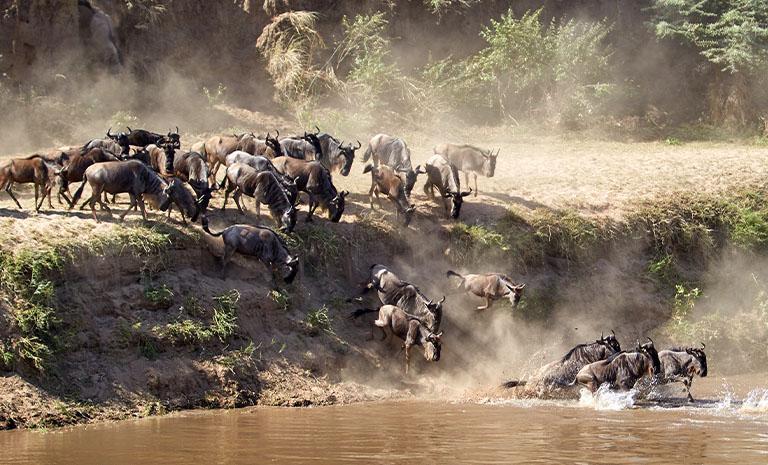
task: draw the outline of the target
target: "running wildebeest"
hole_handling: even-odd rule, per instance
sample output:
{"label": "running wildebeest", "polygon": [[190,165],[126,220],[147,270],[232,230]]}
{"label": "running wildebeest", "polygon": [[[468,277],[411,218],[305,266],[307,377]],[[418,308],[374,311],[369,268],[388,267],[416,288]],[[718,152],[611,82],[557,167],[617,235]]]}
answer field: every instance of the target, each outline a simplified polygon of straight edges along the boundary
{"label": "running wildebeest", "polygon": [[462,289],[477,296],[485,299],[485,305],[477,307],[477,310],[484,310],[490,308],[495,300],[503,298],[508,298],[513,308],[519,303],[525,284],[517,284],[509,277],[503,274],[497,273],[473,274],[461,275],[453,271],[448,270],[445,277],[449,278],[452,276],[458,277],[460,281],[457,286],[457,289]]}
{"label": "running wildebeest", "polygon": [[[427,180],[424,186],[424,191],[431,199],[435,199],[434,192],[434,188],[438,188],[447,218],[457,219],[459,216],[464,197],[468,196],[473,191],[471,190],[464,192],[460,192],[460,183],[457,171],[453,165],[440,155],[433,155],[426,163]],[[449,213],[448,197],[452,202],[452,206]]]}
{"label": "running wildebeest", "polygon": [[403,217],[403,226],[408,226],[411,220],[416,207],[409,204],[407,199],[403,180],[389,167],[383,165],[376,167],[368,164],[362,173],[371,172],[371,186],[369,194],[371,209],[373,209],[373,199],[375,194],[381,208],[381,202],[379,198],[380,193],[386,195],[395,206],[396,214],[396,218]]}
{"label": "running wildebeest", "polygon": [[611,388],[626,391],[632,389],[638,380],[647,376],[652,377],[659,374],[661,369],[659,357],[652,340],[648,338],[649,342],[639,345],[633,352],[622,352],[613,355],[607,359],[592,363],[583,367],[577,374],[573,384],[577,383],[586,387],[593,393],[603,384],[607,384]]}
{"label": "running wildebeest", "polygon": [[[278,171],[275,167],[271,160],[263,156],[257,155],[252,155],[242,151],[236,151],[226,156],[226,165],[229,166],[235,163],[243,163],[259,171],[267,171],[272,172],[276,176],[292,204],[296,204],[298,194],[298,190],[294,181],[288,176]],[[227,178],[225,177],[222,183],[221,187],[226,187]]]}
{"label": "running wildebeest", "polygon": [[45,199],[50,193],[50,183],[53,179],[49,179],[49,170],[43,157],[35,154],[24,158],[12,159],[0,163],[0,189],[3,189],[13,200],[20,210],[22,208],[18,200],[12,191],[13,184],[33,183],[35,192],[35,211],[39,211]]}
{"label": "running wildebeest", "polygon": [[279,172],[293,178],[298,190],[305,192],[309,195],[309,210],[305,221],[310,222],[315,210],[320,206],[327,210],[329,218],[332,222],[339,222],[345,208],[345,198],[348,194],[347,190],[338,192],[332,181],[330,172],[317,161],[309,162],[288,157],[279,157],[272,160],[275,167]]}
{"label": "running wildebeest", "polygon": [[117,157],[111,153],[101,148],[94,148],[85,153],[78,152],[68,158],[66,165],[58,172],[59,180],[59,190],[58,194],[64,198],[71,209],[73,205],[72,201],[69,195],[69,183],[78,182],[85,182],[83,178],[85,172],[88,167],[96,163],[111,161],[120,161]]}
{"label": "running wildebeest", "polygon": [[541,367],[528,381],[513,380],[507,382],[502,385],[508,388],[527,385],[539,396],[560,389],[571,386],[577,374],[585,365],[609,358],[622,350],[613,330],[611,335],[605,336],[601,334],[600,338],[590,343],[579,344],[572,348],[562,357]]}
{"label": "running wildebeest", "polygon": [[424,359],[430,362],[439,362],[441,351],[441,339],[443,332],[434,333],[417,317],[408,314],[400,308],[394,305],[383,305],[378,310],[370,309],[359,309],[353,313],[351,317],[356,318],[364,314],[378,312],[378,319],[374,321],[374,326],[380,328],[383,334],[382,340],[388,336],[385,328],[389,328],[393,335],[404,341],[403,348],[405,352],[405,373],[408,374],[410,362],[410,348],[415,345],[424,347]]}
{"label": "running wildebeest", "polygon": [[129,160],[127,161],[113,161],[94,164],[87,168],[83,177],[84,181],[76,192],[72,200],[73,205],[77,203],[82,195],[86,183],[90,185],[92,192],[91,197],[82,205],[89,204],[94,218],[99,223],[95,208],[96,202],[111,215],[111,209],[100,199],[102,192],[111,194],[126,193],[130,194],[130,207],[119,216],[122,221],[127,213],[137,205],[141,210],[143,219],[147,221],[144,199],[145,195],[162,211],[166,211],[169,207],[172,197],[173,189],[169,189],[169,185],[155,172],[138,160]]}
{"label": "running wildebeest", "polygon": [[693,402],[694,400],[690,392],[691,387],[694,376],[707,377],[707,362],[706,355],[704,352],[705,346],[702,342],[701,348],[683,347],[672,348],[667,350],[663,350],[658,353],[662,368],[660,383],[664,384],[675,382],[682,382],[689,402]]}
{"label": "running wildebeest", "polygon": [[283,231],[291,233],[295,227],[297,212],[274,173],[267,171],[259,171],[245,164],[235,163],[228,166],[226,171],[227,183],[222,210],[226,208],[228,195],[234,191],[233,198],[241,214],[245,214],[240,202],[240,196],[246,195],[254,198],[256,206],[257,214],[260,218],[260,204],[264,203],[268,206],[273,218]]}
{"label": "running wildebeest", "polygon": [[408,313],[419,318],[433,334],[438,332],[441,324],[443,308],[442,307],[445,297],[436,302],[426,297],[415,285],[401,280],[391,271],[382,265],[375,264],[370,267],[370,275],[363,292],[375,289],[382,304],[390,304],[401,308]]}
{"label": "running wildebeest", "polygon": [[214,233],[209,230],[208,219],[203,217],[202,222],[204,231],[215,237],[222,236],[224,247],[224,253],[222,257],[222,274],[226,274],[226,266],[236,251],[241,254],[255,257],[270,268],[274,282],[276,273],[278,267],[283,266],[287,267],[289,271],[282,279],[287,283],[291,283],[298,272],[298,257],[292,257],[285,243],[279,235],[270,228],[247,225],[232,225],[220,232]]}
{"label": "running wildebeest", "polygon": [[229,136],[227,135],[214,136],[205,141],[203,152],[209,164],[209,170],[211,178],[211,185],[215,184],[217,172],[220,166],[226,165],[226,157],[233,152],[238,151],[242,151],[254,155],[263,155],[271,158],[282,155],[282,150],[279,141],[268,134],[264,140],[260,140],[252,133]]}
{"label": "running wildebeest", "polygon": [[404,140],[384,134],[377,134],[370,139],[368,146],[364,154],[363,162],[367,162],[372,157],[374,168],[383,165],[388,166],[404,178],[404,186],[406,197],[410,198],[412,190],[417,180],[417,175],[427,173],[418,166],[414,169],[411,162],[411,153]]}
{"label": "running wildebeest", "polygon": [[320,133],[316,136],[319,139],[322,150],[321,156],[319,160],[325,168],[332,172],[339,168],[341,176],[348,176],[355,156],[355,151],[363,145],[357,140],[357,148],[350,144],[345,146],[343,142],[326,133]]}
{"label": "running wildebeest", "polygon": [[478,196],[477,175],[480,174],[489,178],[494,176],[497,157],[500,152],[499,148],[495,155],[492,150],[485,150],[469,145],[442,144],[434,147],[433,152],[444,157],[450,163],[459,171],[463,172],[465,177],[465,184],[469,187],[469,173],[473,175],[475,187],[473,195]]}

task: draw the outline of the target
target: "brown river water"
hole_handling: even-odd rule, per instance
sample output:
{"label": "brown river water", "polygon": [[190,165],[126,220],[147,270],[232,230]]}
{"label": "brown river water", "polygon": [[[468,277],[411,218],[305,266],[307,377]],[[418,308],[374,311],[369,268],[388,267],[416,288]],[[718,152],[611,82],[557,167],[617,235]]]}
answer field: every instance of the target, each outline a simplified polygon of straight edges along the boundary
{"label": "brown river water", "polygon": [[582,394],[581,401],[480,400],[476,402],[408,401],[297,409],[255,407],[242,410],[190,412],[126,422],[82,426],[50,431],[13,431],[0,433],[0,463],[7,464],[210,464],[254,464],[277,463],[316,464],[534,464],[768,464],[768,391],[765,377],[761,377],[762,388],[741,388],[712,382],[697,392],[712,391],[692,406],[674,402],[634,401],[631,394],[599,393],[595,396]]}

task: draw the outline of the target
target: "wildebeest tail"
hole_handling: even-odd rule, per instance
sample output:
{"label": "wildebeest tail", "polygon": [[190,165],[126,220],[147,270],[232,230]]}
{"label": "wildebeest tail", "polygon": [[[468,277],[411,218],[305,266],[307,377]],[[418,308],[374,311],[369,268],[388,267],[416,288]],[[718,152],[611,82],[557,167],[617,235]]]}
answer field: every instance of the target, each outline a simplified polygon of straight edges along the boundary
{"label": "wildebeest tail", "polygon": [[373,168],[373,166],[372,164],[368,164],[364,167],[363,174],[371,172]]}
{"label": "wildebeest tail", "polygon": [[351,319],[355,319],[365,314],[378,312],[378,309],[362,308],[356,310],[352,312],[348,318]]}
{"label": "wildebeest tail", "polygon": [[81,197],[86,184],[88,183],[87,179],[84,175],[84,177],[83,181],[80,186],[75,193],[72,199],[72,203],[71,204],[70,209],[78,202]]}
{"label": "wildebeest tail", "polygon": [[512,388],[520,386],[525,386],[528,382],[524,380],[510,380],[503,383],[502,383],[501,387],[509,389]]}
{"label": "wildebeest tail", "polygon": [[453,276],[457,277],[462,280],[464,279],[462,275],[451,270],[448,270],[446,273],[446,277],[448,278],[452,276]]}
{"label": "wildebeest tail", "polygon": [[218,233],[214,233],[210,231],[209,226],[208,218],[205,216],[203,216],[202,221],[202,226],[204,231],[210,235],[216,237],[223,235],[223,231],[222,231]]}

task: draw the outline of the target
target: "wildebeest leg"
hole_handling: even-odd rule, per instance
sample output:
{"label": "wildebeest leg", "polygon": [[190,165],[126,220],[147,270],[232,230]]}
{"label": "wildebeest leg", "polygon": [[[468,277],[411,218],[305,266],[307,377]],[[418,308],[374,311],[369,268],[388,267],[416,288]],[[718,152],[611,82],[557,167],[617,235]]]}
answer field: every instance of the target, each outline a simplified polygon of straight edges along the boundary
{"label": "wildebeest leg", "polygon": [[[261,203],[258,198],[254,197],[255,203],[255,208],[257,217],[259,220],[261,216],[260,211],[260,207]],[[279,221],[278,222],[279,224]]]}
{"label": "wildebeest leg", "polygon": [[410,344],[406,342],[404,346],[405,352],[405,373],[407,376],[409,372],[410,354],[410,350],[411,346]]}
{"label": "wildebeest leg", "polygon": [[224,253],[221,260],[221,266],[222,278],[225,279],[226,277],[226,267],[228,263],[231,259],[236,249],[225,244],[224,249]]}
{"label": "wildebeest leg", "polygon": [[[129,193],[130,200],[130,204],[128,208],[120,215],[120,220],[122,221],[130,210],[136,205],[137,201],[137,200],[133,193]],[[144,209],[142,205],[142,213],[144,213]],[[146,221],[146,216],[144,218]]]}
{"label": "wildebeest leg", "polygon": [[136,199],[140,208],[142,215],[144,221],[147,221],[147,218],[145,206],[143,199],[143,196],[140,194]]}
{"label": "wildebeest leg", "polygon": [[236,187],[232,183],[228,183],[227,189],[225,190],[224,197],[223,206],[222,204],[221,210],[224,211],[225,209],[228,197],[231,193]]}
{"label": "wildebeest leg", "polygon": [[423,188],[425,195],[426,195],[432,200],[434,200],[434,190],[433,185],[429,182],[425,183],[425,184]]}
{"label": "wildebeest leg", "polygon": [[13,182],[9,183],[5,189],[5,190],[14,201],[19,209],[21,210],[22,208],[18,200],[15,196],[12,191],[12,188]]}
{"label": "wildebeest leg", "polygon": [[94,190],[92,193],[90,198],[81,206],[81,211],[85,205],[89,204],[91,209],[93,218],[96,222],[100,222],[96,214],[96,211],[95,206],[100,196],[100,192]]}
{"label": "wildebeest leg", "polygon": [[[475,188],[474,193],[474,197],[477,197],[479,191],[477,185],[477,174],[475,173],[473,173]],[[469,185],[469,183],[466,184]]]}
{"label": "wildebeest leg", "polygon": [[692,384],[692,377],[690,377],[683,380],[683,383],[686,389],[688,402],[694,402],[694,400],[692,396],[690,391]]}
{"label": "wildebeest leg", "polygon": [[492,300],[488,297],[486,295],[485,300],[485,306],[481,306],[477,307],[477,310],[480,311],[490,308],[492,304]]}
{"label": "wildebeest leg", "polygon": [[379,208],[382,209],[384,208],[380,197],[380,193],[378,187],[376,187],[374,191]]}
{"label": "wildebeest leg", "polygon": [[465,182],[465,186],[469,186],[469,173],[468,171],[464,171]]}
{"label": "wildebeest leg", "polygon": [[309,205],[307,217],[306,216],[305,222],[312,222],[312,216],[314,212],[318,205],[315,201],[313,194],[309,194]]}
{"label": "wildebeest leg", "polygon": [[446,217],[446,218],[450,218],[450,201],[444,197],[441,199],[443,200],[443,204]]}
{"label": "wildebeest leg", "polygon": [[38,212],[39,212],[38,202],[39,192],[39,186],[37,182],[35,182],[34,185],[35,194],[34,201],[35,211]]}
{"label": "wildebeest leg", "polygon": [[245,210],[242,205],[241,207],[240,199],[242,195],[242,193],[239,188],[240,187],[236,187],[233,196],[232,196],[235,203],[238,209],[238,210],[241,214],[245,214]]}
{"label": "wildebeest leg", "polygon": [[373,199],[373,195],[376,185],[372,183],[371,187],[368,194],[369,196],[370,206],[372,210],[374,210]]}

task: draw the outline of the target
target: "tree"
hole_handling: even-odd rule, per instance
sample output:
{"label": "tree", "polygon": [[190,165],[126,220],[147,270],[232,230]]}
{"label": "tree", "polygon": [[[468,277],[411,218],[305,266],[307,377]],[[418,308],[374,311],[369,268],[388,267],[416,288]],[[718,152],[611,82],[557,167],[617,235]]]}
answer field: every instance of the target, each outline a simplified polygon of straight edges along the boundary
{"label": "tree", "polygon": [[713,123],[743,126],[754,120],[757,110],[749,96],[749,86],[768,64],[768,3],[764,0],[653,0],[652,7],[654,14],[652,22],[657,38],[678,38],[698,48],[701,54],[712,66],[712,79],[707,97],[710,119]]}

